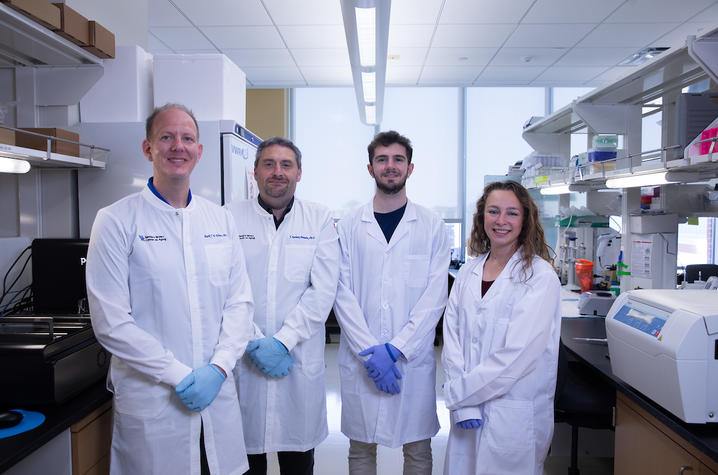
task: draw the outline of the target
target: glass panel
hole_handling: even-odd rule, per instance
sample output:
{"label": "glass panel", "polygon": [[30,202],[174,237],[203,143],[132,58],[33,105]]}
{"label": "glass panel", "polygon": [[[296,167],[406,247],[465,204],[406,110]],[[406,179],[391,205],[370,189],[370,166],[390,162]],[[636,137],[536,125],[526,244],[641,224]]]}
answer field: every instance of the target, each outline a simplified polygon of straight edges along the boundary
{"label": "glass panel", "polygon": [[295,92],[294,110],[295,118],[295,142],[302,152],[302,176],[296,192],[297,197],[321,203],[329,207],[334,217],[338,218],[371,199],[374,189],[374,182],[369,175],[366,168],[368,161],[366,148],[374,134],[373,127],[362,124],[359,119],[355,94],[353,88],[297,88]]}

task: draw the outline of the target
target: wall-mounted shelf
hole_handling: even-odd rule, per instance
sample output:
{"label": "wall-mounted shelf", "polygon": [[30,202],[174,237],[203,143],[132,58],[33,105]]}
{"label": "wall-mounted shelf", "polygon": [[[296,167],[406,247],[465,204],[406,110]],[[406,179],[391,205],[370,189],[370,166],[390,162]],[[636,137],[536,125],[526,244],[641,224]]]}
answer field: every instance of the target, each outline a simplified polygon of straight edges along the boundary
{"label": "wall-mounted shelf", "polygon": [[64,169],[91,168],[97,168],[104,169],[106,165],[107,157],[109,150],[98,147],[83,146],[83,154],[88,155],[85,157],[77,157],[50,152],[4,144],[0,143],[0,157],[5,157],[25,160],[29,162],[32,167]]}
{"label": "wall-mounted shelf", "polygon": [[103,65],[103,60],[58,35],[54,32],[37,23],[5,5],[0,3],[0,66],[29,66],[33,67],[50,66],[64,66]]}

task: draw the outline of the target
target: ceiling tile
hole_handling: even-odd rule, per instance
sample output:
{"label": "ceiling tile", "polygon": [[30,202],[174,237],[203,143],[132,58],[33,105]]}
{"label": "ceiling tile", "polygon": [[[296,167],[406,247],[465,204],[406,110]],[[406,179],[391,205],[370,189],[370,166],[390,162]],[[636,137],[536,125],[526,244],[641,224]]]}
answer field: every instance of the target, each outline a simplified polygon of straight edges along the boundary
{"label": "ceiling tile", "polygon": [[526,84],[543,72],[547,68],[540,66],[487,66],[481,73],[476,83],[495,83],[504,81],[508,84],[517,84],[519,83]]}
{"label": "ceiling tile", "polygon": [[468,66],[464,67],[458,66],[425,66],[419,79],[419,85],[438,85],[442,84],[461,85],[467,85],[472,83],[482,70],[483,66]]}
{"label": "ceiling tile", "polygon": [[416,85],[422,68],[419,66],[393,66],[389,65],[387,68],[386,77],[385,81],[387,85]]}
{"label": "ceiling tile", "polygon": [[297,67],[247,67],[242,69],[245,73],[248,79],[254,84],[285,82],[292,82],[298,84],[306,84]]}
{"label": "ceiling tile", "polygon": [[290,26],[280,26],[279,30],[286,43],[287,47],[291,49],[304,48],[335,49],[339,46],[346,46],[346,38],[343,25]]}
{"label": "ceiling tile", "polygon": [[521,24],[511,36],[505,44],[506,47],[572,47],[592,30],[596,26],[593,24],[582,23],[580,24]]}
{"label": "ceiling tile", "polygon": [[513,32],[516,26],[511,24],[472,24],[470,25],[439,25],[437,29],[435,37],[432,44],[433,47],[496,47],[500,46],[505,42],[507,37]]}
{"label": "ceiling tile", "polygon": [[537,0],[523,19],[521,23],[600,23],[618,7],[625,0]]}
{"label": "ceiling tile", "polygon": [[650,44],[652,46],[681,47],[686,46],[686,40],[689,35],[699,36],[709,32],[718,25],[718,21],[714,22],[707,22],[703,23],[693,22],[687,22],[668,32]]}
{"label": "ceiling tile", "polygon": [[307,66],[344,66],[349,67],[350,63],[347,48],[326,49],[292,49],[291,52],[296,62],[300,67]]}
{"label": "ceiling tile", "polygon": [[154,35],[168,47],[177,52],[184,50],[215,50],[213,45],[194,27],[155,27],[149,31]]}
{"label": "ceiling tile", "polygon": [[177,9],[174,5],[170,4],[168,0],[154,0],[148,2],[148,26],[151,28],[156,26],[177,27],[191,27],[192,25]]}
{"label": "ceiling tile", "polygon": [[521,66],[525,65],[538,66],[547,66],[552,64],[559,58],[566,53],[567,48],[501,48],[491,62],[491,66]]}
{"label": "ceiling tile", "polygon": [[301,67],[301,71],[309,86],[352,86],[353,82],[352,74],[350,66],[348,65],[344,67]]}
{"label": "ceiling tile", "polygon": [[224,49],[223,53],[242,69],[249,67],[280,67],[293,64],[292,58],[287,49]]}
{"label": "ceiling tile", "polygon": [[263,49],[268,48],[272,49],[280,48],[284,48],[284,43],[274,27],[272,26],[209,26],[202,28],[207,37],[221,49],[244,49],[248,48]]}
{"label": "ceiling tile", "polygon": [[570,51],[555,64],[558,66],[613,66],[626,59],[637,51],[635,48],[594,48],[576,47]]}
{"label": "ceiling tile", "polygon": [[429,48],[427,47],[416,48],[400,47],[389,48],[387,63],[388,65],[403,66],[423,66]]}
{"label": "ceiling tile", "polygon": [[657,23],[682,22],[687,20],[715,2],[711,0],[632,0],[625,2],[610,16],[606,20],[607,23]]}
{"label": "ceiling tile", "polygon": [[153,54],[159,54],[174,53],[174,51],[172,50],[164,43],[150,32],[149,31],[148,38],[147,51]]}
{"label": "ceiling tile", "polygon": [[341,9],[341,3],[337,0],[313,0],[309,2],[278,0],[263,0],[264,5],[275,24],[280,25],[343,25]]}
{"label": "ceiling tile", "polygon": [[675,28],[679,24],[654,23],[649,24],[603,24],[598,26],[581,41],[577,46],[582,47],[634,47],[639,48],[651,43],[658,39],[664,33]]}
{"label": "ceiling tile", "polygon": [[441,24],[484,23],[518,23],[535,0],[446,0],[440,21]]}
{"label": "ceiling tile", "polygon": [[431,40],[434,30],[434,25],[395,25],[390,28],[388,40],[388,48],[390,51],[394,48],[403,47],[427,47],[431,44]]}
{"label": "ceiling tile", "polygon": [[498,48],[430,48],[426,63],[427,66],[472,66],[489,64],[489,62],[496,52]]}
{"label": "ceiling tile", "polygon": [[416,24],[435,25],[438,14],[442,4],[442,0],[394,0],[391,2],[390,21],[390,28],[394,28],[395,25],[409,25]]}
{"label": "ceiling tile", "polygon": [[193,0],[173,0],[180,10],[197,26],[226,26],[249,25],[271,25],[271,21],[260,0],[213,0],[209,2]]}
{"label": "ceiling tile", "polygon": [[540,82],[549,83],[553,82],[558,83],[562,83],[574,81],[579,82],[583,82],[588,81],[605,72],[608,68],[604,67],[583,67],[579,68],[567,66],[554,66],[547,69],[534,80],[534,82]]}

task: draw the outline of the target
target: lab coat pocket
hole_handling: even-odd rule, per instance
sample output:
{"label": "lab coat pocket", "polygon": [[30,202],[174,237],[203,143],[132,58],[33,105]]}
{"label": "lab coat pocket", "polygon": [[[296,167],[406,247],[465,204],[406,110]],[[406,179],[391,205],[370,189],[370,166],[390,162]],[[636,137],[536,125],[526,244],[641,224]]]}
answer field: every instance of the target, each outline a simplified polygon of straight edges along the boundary
{"label": "lab coat pocket", "polygon": [[534,435],[534,425],[533,402],[525,400],[505,400],[501,399],[493,402],[487,412],[487,424],[485,428],[486,437],[489,448],[495,452],[509,454],[527,454],[533,446],[532,440]]}
{"label": "lab coat pocket", "polygon": [[415,288],[423,288],[426,286],[428,279],[430,263],[430,257],[427,255],[408,255],[405,261],[405,277],[408,287]]}
{"label": "lab coat pocket", "polygon": [[114,390],[114,398],[113,403],[118,413],[125,414],[141,418],[150,418],[159,417],[169,403],[171,388],[155,382],[150,378],[127,367],[123,368],[115,367],[111,369],[112,383]]}
{"label": "lab coat pocket", "polygon": [[208,276],[211,283],[216,286],[221,287],[226,285],[229,281],[230,268],[232,260],[232,247],[231,243],[219,243],[217,244],[210,244],[205,246],[205,253],[207,258]]}
{"label": "lab coat pocket", "polygon": [[315,247],[306,245],[287,245],[285,252],[285,278],[291,282],[300,282],[304,283],[309,281],[309,274],[314,253]]}

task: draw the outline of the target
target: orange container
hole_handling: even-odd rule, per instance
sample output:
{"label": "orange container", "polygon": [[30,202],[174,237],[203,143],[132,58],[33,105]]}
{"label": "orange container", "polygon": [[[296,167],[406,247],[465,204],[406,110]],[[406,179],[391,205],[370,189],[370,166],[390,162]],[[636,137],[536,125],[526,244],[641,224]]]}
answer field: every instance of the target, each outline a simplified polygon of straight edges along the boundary
{"label": "orange container", "polygon": [[593,270],[594,262],[582,259],[577,259],[575,264],[575,268],[581,292],[586,292],[592,289],[593,285]]}

